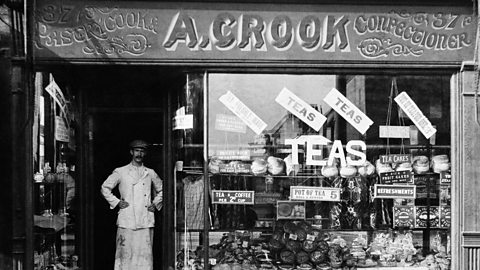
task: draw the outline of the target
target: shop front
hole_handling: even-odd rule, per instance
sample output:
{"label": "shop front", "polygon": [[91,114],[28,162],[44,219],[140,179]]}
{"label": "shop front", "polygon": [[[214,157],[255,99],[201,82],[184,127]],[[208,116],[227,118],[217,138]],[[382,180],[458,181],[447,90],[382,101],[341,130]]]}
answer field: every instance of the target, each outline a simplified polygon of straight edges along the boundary
{"label": "shop front", "polygon": [[33,67],[31,94],[32,139],[28,169],[32,176],[25,184],[32,205],[27,206],[26,218],[32,238],[25,246],[25,261],[17,260],[17,266],[27,269],[113,269],[117,209],[112,210],[100,193],[100,186],[113,170],[130,162],[128,142],[140,138],[150,142],[146,162],[163,180],[163,209],[156,212],[153,247],[154,269],[480,269],[480,223],[476,217],[478,184],[478,136],[480,128],[477,99],[478,72],[476,59],[477,25],[475,11],[469,5],[363,5],[215,3],[41,1],[36,1],[32,35]]}

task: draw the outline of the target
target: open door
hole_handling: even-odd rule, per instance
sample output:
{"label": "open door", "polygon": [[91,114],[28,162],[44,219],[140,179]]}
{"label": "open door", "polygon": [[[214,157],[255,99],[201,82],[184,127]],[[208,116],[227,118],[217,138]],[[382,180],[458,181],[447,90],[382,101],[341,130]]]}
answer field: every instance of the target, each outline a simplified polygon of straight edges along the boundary
{"label": "open door", "polygon": [[[93,168],[91,178],[93,184],[94,202],[94,246],[95,250],[94,257],[94,263],[95,269],[112,269],[115,256],[115,245],[117,209],[110,209],[108,204],[100,193],[100,188],[103,182],[112,172],[116,168],[128,164],[131,160],[128,146],[130,141],[140,138],[152,144],[147,153],[145,160],[145,166],[153,169],[162,177],[163,159],[163,140],[162,136],[163,116],[162,112],[122,111],[103,111],[93,113],[91,117],[93,125],[93,135],[91,156]],[[156,269],[160,268],[159,264],[163,258],[160,246],[162,235],[161,222],[160,217],[162,213],[156,211],[156,221],[154,237],[154,264],[158,265]],[[115,188],[114,193],[119,191]]]}

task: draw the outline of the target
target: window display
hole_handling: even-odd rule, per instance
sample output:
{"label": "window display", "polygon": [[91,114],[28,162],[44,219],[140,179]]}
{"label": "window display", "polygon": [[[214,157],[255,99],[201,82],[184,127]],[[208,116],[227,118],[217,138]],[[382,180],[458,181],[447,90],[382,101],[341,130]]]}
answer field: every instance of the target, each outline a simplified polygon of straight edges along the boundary
{"label": "window display", "polygon": [[34,214],[33,218],[34,232],[34,269],[79,269],[78,260],[78,232],[79,228],[78,215],[76,174],[75,109],[74,98],[57,84],[51,74],[47,84],[42,83],[46,74],[36,73],[36,99],[37,105],[34,120],[34,165],[36,173],[33,178]]}
{"label": "window display", "polygon": [[[200,97],[206,90],[206,133],[196,131],[202,123],[183,130],[182,142],[188,132],[196,143],[180,145],[177,160],[198,166],[183,167],[177,174],[177,269],[187,266],[203,269],[208,262],[210,269],[343,269],[397,267],[401,269],[450,269],[450,207],[451,197],[449,76],[427,76],[325,75],[233,74],[213,73],[204,78],[208,83],[189,88]],[[201,108],[192,107],[193,118],[202,121]],[[198,162],[201,151],[206,153],[205,165]],[[205,211],[203,217],[196,221],[197,211]],[[207,187],[193,190],[196,184]],[[206,229],[196,223],[209,224]]]}

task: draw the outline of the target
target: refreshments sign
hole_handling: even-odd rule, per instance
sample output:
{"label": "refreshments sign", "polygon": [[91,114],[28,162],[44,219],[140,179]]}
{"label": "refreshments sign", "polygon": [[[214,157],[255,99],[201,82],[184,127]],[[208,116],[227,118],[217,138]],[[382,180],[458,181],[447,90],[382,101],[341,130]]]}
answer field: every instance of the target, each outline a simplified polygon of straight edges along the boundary
{"label": "refreshments sign", "polygon": [[374,189],[374,197],[377,198],[385,198],[396,199],[400,198],[409,199],[415,199],[416,197],[416,186],[412,185],[391,185],[375,184]]}
{"label": "refreshments sign", "polygon": [[216,3],[214,7],[209,3],[147,2],[131,1],[86,1],[36,0],[33,35],[35,60],[40,61],[45,60],[66,59],[73,61],[142,61],[171,63],[179,60],[196,63],[243,60],[247,63],[258,63],[266,60],[283,63],[301,60],[338,64],[343,61],[378,62],[397,62],[460,63],[473,58],[476,26],[473,9],[467,7],[437,6],[349,6],[346,10],[334,5],[311,5]]}

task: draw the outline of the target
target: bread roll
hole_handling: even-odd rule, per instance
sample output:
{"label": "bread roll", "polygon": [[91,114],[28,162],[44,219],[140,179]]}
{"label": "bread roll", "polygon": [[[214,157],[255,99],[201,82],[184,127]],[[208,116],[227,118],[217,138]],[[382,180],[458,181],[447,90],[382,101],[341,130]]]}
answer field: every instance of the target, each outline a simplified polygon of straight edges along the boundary
{"label": "bread roll", "polygon": [[393,171],[393,168],[388,164],[381,163],[379,159],[377,159],[376,162],[376,170],[378,173],[378,174],[382,173],[391,172]]}
{"label": "bread roll", "polygon": [[425,156],[415,156],[413,160],[413,171],[418,174],[423,174],[429,171],[429,161],[427,157]]}
{"label": "bread roll", "polygon": [[268,172],[273,175],[280,175],[284,173],[285,171],[285,165],[284,161],[280,158],[275,157],[273,156],[269,156],[267,159],[267,164],[268,162],[267,168]]}
{"label": "bread roll", "polygon": [[340,176],[344,177],[345,178],[353,177],[355,176],[357,172],[357,168],[353,166],[348,166],[342,167],[340,169]]}
{"label": "bread roll", "polygon": [[267,163],[264,159],[258,158],[253,161],[251,166],[251,170],[254,175],[258,175],[265,174],[267,171]]}
{"label": "bread roll", "polygon": [[398,171],[412,171],[412,167],[411,163],[407,162],[403,162],[405,163],[401,163],[396,166],[395,170]]}
{"label": "bread roll", "polygon": [[438,173],[450,170],[450,166],[449,159],[447,155],[437,155],[432,157],[432,165],[431,163],[432,168],[435,173]]}
{"label": "bread roll", "polygon": [[358,168],[358,173],[362,176],[370,176],[374,174],[375,172],[375,166],[368,161],[366,161],[364,165],[359,167]]}
{"label": "bread roll", "polygon": [[337,167],[335,166],[330,166],[326,165],[328,166],[323,166],[321,170],[321,174],[326,177],[334,177],[338,176],[339,172]]}

